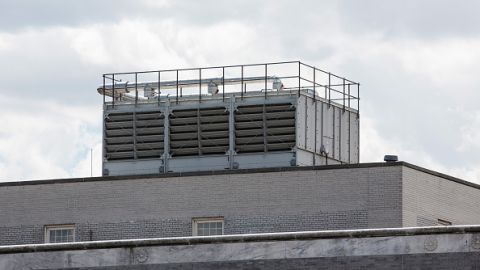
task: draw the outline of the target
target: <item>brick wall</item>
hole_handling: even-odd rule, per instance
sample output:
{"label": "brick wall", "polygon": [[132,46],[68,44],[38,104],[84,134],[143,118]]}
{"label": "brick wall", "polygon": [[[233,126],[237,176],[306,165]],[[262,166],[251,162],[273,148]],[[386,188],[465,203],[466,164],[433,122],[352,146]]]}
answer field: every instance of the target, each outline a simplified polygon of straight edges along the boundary
{"label": "brick wall", "polygon": [[480,224],[480,189],[478,188],[463,184],[432,174],[407,167],[403,167],[403,227],[420,226],[427,226],[438,225],[438,219],[449,221],[454,225]]}
{"label": "brick wall", "polygon": [[35,243],[43,242],[44,226],[51,224],[76,224],[76,241],[181,236],[192,235],[192,217],[224,216],[225,220],[225,234],[337,229],[388,227],[401,227],[401,166],[380,167],[348,168],[325,170],[307,170],[261,173],[248,173],[121,180],[109,180],[63,183],[56,182],[34,185],[0,186],[0,245]]}

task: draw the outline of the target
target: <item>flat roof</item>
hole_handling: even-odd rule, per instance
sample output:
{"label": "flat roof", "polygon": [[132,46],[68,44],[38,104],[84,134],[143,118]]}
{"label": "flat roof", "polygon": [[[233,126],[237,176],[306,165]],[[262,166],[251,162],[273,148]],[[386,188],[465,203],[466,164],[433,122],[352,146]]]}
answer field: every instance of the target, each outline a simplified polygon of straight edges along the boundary
{"label": "flat roof", "polygon": [[391,167],[402,166],[426,173],[468,186],[475,188],[480,189],[480,185],[475,183],[471,182],[418,166],[402,161],[396,162],[377,162],[369,163],[347,164],[326,165],[318,166],[299,166],[285,167],[263,168],[224,170],[201,171],[193,172],[179,172],[137,175],[107,176],[94,177],[78,178],[53,179],[0,182],[0,187],[9,186],[22,186],[35,185],[52,184],[73,183],[86,182],[107,181],[128,180],[139,179],[162,178],[196,176],[222,175],[241,174],[266,173],[278,172],[297,171],[322,170],[331,170],[352,169],[361,168],[384,167]]}

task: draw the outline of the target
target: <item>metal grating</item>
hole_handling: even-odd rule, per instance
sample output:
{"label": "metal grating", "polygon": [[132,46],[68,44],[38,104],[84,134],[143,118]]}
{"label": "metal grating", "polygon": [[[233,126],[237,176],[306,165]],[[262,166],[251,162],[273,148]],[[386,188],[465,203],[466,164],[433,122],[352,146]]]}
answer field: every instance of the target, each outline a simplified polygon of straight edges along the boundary
{"label": "metal grating", "polygon": [[239,106],[235,113],[235,141],[237,153],[261,152],[278,151],[290,151],[295,145],[295,108],[290,104],[263,104],[261,105]]}
{"label": "metal grating", "polygon": [[228,112],[224,107],[217,107],[215,108],[202,108],[186,110],[174,110],[170,118],[170,146],[172,157],[179,156],[195,156],[200,155],[225,154],[228,150],[229,141],[228,124],[229,117]]}

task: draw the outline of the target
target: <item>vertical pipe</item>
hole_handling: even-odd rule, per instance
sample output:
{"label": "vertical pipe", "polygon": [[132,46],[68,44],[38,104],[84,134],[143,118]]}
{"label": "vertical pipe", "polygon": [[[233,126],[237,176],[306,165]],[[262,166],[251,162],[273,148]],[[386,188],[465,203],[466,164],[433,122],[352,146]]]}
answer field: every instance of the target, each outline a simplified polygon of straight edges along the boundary
{"label": "vertical pipe", "polygon": [[298,65],[298,96],[300,96],[301,79],[301,63],[299,60]]}
{"label": "vertical pipe", "polygon": [[105,95],[106,88],[105,90],[105,74],[103,74],[103,103],[105,107],[106,98]]}
{"label": "vertical pipe", "polygon": [[265,93],[264,92],[265,96],[264,94],[265,98],[266,100],[267,98],[267,78],[268,70],[267,70],[268,68],[266,63],[264,67],[265,69],[265,83],[264,81],[265,85],[265,91],[264,89]]}
{"label": "vertical pipe", "polygon": [[176,104],[178,104],[179,92],[179,72],[177,68],[176,73]]}
{"label": "vertical pipe", "polygon": [[139,74],[135,73],[135,105],[137,105],[138,101],[138,75]]}
{"label": "vertical pipe", "polygon": [[225,85],[224,81],[225,73],[225,67],[222,67],[222,101],[225,102]]}

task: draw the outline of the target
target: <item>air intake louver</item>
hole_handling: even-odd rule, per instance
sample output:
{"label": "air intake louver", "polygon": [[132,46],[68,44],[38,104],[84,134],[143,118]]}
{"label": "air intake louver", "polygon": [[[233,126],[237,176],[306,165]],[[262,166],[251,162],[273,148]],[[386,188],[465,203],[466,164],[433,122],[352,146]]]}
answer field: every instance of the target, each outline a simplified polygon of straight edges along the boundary
{"label": "air intake louver", "polygon": [[124,160],[141,159],[160,158],[163,153],[164,116],[159,112],[152,111],[147,113],[113,113],[109,114],[105,121],[106,129],[105,135],[106,137],[106,158],[109,160]]}
{"label": "air intake louver", "polygon": [[228,111],[223,107],[217,108],[194,109],[188,110],[174,110],[170,118],[170,145],[172,156],[191,156],[217,154],[223,155],[227,152],[229,143],[228,134]]}
{"label": "air intake louver", "polygon": [[266,105],[239,106],[235,114],[235,135],[236,149],[237,153],[260,152],[291,150],[295,145],[295,108],[288,104],[264,104]]}

